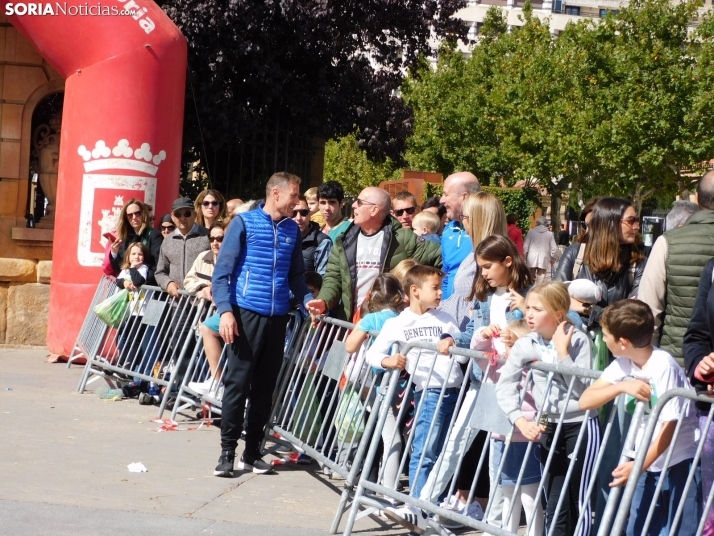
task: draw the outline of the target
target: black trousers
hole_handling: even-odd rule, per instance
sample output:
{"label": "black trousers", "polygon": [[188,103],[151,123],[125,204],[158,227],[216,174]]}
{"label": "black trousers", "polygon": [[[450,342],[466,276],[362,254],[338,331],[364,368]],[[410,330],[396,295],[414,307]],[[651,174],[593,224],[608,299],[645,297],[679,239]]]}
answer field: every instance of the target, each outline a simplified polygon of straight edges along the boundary
{"label": "black trousers", "polygon": [[[550,450],[555,450],[548,474],[545,478],[544,493],[546,502],[545,513],[545,521],[546,533],[552,529],[552,536],[574,536],[580,508],[583,504],[585,508],[584,520],[576,536],[586,536],[590,534],[591,506],[591,497],[587,496],[586,492],[592,478],[596,478],[592,471],[600,444],[599,425],[597,417],[586,421],[584,435],[577,453],[575,451],[578,436],[582,423],[564,423],[557,444],[553,444],[556,423],[549,423],[541,436],[541,464],[545,465]],[[557,504],[561,494],[565,494],[563,504],[557,518],[554,517]],[[571,463],[575,464],[566,489],[565,484],[565,476]]]}
{"label": "black trousers", "polygon": [[222,402],[221,431],[221,445],[223,451],[235,451],[243,428],[246,400],[250,397],[250,403],[246,433],[246,450],[257,450],[263,437],[264,428],[268,421],[272,404],[272,396],[280,370],[283,358],[288,315],[268,317],[234,305],[233,312],[237,322],[239,334],[228,347],[226,368],[223,373],[224,391]]}

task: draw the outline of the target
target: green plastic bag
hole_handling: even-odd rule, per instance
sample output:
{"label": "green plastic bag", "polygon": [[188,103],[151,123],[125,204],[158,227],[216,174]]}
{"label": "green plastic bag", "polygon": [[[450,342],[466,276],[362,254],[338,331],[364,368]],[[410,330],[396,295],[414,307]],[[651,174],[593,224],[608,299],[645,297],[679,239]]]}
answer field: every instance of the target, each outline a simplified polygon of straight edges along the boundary
{"label": "green plastic bag", "polygon": [[[610,357],[609,351],[606,344],[603,339],[602,328],[598,326],[595,333],[595,338],[593,342],[592,353],[592,370],[603,371],[609,365]],[[607,421],[607,406],[602,406],[598,411],[599,422],[604,425]]]}
{"label": "green plastic bag", "polygon": [[108,298],[94,307],[94,311],[98,318],[112,328],[118,328],[124,320],[129,304],[129,290],[123,289]]}
{"label": "green plastic bag", "polygon": [[322,418],[319,412],[318,399],[316,392],[314,378],[314,374],[306,374],[304,381],[304,386],[297,402],[294,432],[296,436],[302,441],[313,446],[316,444],[320,430],[322,427]]}
{"label": "green plastic bag", "polygon": [[365,410],[358,393],[349,387],[345,393],[338,408],[335,423],[338,433],[338,437],[339,441],[358,442],[361,438],[365,430],[364,419],[364,414]]}

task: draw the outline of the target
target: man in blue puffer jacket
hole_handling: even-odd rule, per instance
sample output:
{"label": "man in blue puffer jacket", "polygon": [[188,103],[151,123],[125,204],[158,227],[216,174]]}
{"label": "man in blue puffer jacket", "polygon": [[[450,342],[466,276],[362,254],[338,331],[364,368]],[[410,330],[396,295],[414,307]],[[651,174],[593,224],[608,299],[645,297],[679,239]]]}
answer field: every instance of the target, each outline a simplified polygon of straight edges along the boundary
{"label": "man in blue puffer jacket", "polygon": [[224,388],[221,424],[221,454],[214,475],[224,477],[233,477],[235,450],[243,428],[246,399],[250,399],[245,449],[238,465],[238,469],[247,469],[259,474],[270,472],[273,468],[261,458],[259,448],[270,412],[272,395],[282,362],[290,302],[290,290],[302,303],[305,296],[312,297],[304,281],[304,263],[301,244],[302,235],[296,222],[291,219],[299,200],[299,177],[281,171],[270,178],[266,187],[266,201],[255,210],[239,214],[230,222],[212,278],[213,299],[221,316],[219,333],[227,345],[227,362],[223,375]]}

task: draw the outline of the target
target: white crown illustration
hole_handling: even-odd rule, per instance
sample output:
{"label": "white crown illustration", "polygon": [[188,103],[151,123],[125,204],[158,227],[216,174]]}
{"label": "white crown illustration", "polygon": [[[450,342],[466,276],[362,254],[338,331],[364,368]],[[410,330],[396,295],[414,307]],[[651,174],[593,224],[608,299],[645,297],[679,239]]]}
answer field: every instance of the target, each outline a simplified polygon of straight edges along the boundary
{"label": "white crown illustration", "polygon": [[78,146],[78,154],[83,158],[85,171],[90,172],[99,170],[118,169],[127,169],[142,172],[152,176],[156,176],[159,164],[166,158],[166,152],[162,150],[152,155],[149,143],[144,143],[137,149],[131,149],[128,139],[121,139],[113,149],[109,148],[103,140],[97,141],[94,148],[89,151],[85,145]]}

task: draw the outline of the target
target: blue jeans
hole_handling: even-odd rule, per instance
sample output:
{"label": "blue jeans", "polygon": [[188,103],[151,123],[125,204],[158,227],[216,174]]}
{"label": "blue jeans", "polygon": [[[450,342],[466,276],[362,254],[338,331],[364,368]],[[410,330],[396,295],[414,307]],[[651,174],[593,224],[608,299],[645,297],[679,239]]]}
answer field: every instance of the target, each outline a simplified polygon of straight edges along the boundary
{"label": "blue jeans", "polygon": [[[657,501],[652,520],[647,531],[647,536],[667,536],[670,532],[679,503],[682,498],[688,474],[691,469],[693,460],[689,459],[676,464],[668,469],[662,489]],[[630,515],[626,532],[627,536],[639,536],[642,532],[649,508],[652,502],[655,489],[662,474],[646,471],[638,480],[630,510]],[[692,536],[696,534],[702,511],[701,469],[697,467],[685,500],[685,504],[678,529],[673,533],[679,536]]]}
{"label": "blue jeans", "polygon": [[[414,437],[409,468],[409,483],[412,496],[419,497],[422,488],[425,484],[446,440],[449,426],[458,398],[459,388],[446,388],[440,405],[439,402],[441,388],[434,388],[420,391],[415,393],[415,407],[419,414],[413,428]],[[424,454],[424,460],[420,468],[419,464],[422,454]],[[432,421],[434,421],[434,425],[427,443]],[[423,406],[419,412],[419,403],[423,403]]]}

